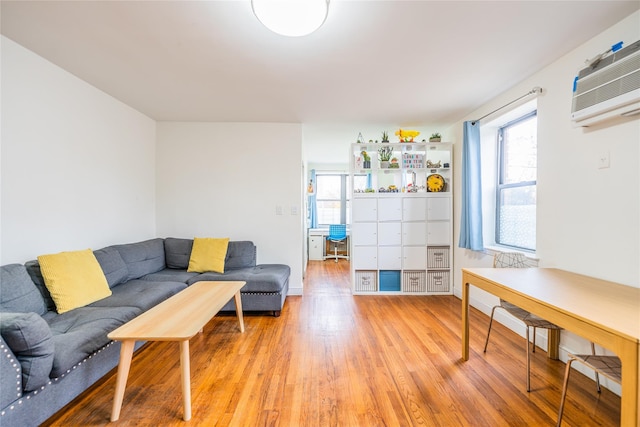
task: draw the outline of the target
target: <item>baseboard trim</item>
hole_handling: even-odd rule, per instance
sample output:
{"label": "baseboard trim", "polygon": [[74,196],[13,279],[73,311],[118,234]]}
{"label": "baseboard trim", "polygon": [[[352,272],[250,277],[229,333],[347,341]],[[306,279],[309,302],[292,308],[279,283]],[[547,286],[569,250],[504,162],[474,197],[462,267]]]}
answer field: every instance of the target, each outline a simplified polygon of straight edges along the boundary
{"label": "baseboard trim", "polygon": [[301,296],[303,293],[303,289],[304,288],[300,287],[295,288],[289,287],[287,294],[287,296]]}

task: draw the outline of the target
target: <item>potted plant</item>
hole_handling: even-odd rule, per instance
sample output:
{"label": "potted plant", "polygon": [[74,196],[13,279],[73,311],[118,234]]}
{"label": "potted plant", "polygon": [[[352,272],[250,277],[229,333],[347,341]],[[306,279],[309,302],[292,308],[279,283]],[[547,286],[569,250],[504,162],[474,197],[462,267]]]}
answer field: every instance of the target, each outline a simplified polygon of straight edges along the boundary
{"label": "potted plant", "polygon": [[382,138],[381,142],[384,143],[388,143],[389,141],[388,133],[387,131],[383,131],[382,134]]}
{"label": "potted plant", "polygon": [[389,162],[392,156],[393,152],[392,148],[388,146],[379,149],[378,151],[380,163],[380,167],[383,168],[388,168]]}
{"label": "potted plant", "polygon": [[436,132],[431,135],[429,139],[429,142],[441,142],[441,134]]}
{"label": "potted plant", "polygon": [[363,168],[365,169],[369,169],[371,166],[371,161],[370,157],[366,151],[362,149],[361,153],[363,160]]}

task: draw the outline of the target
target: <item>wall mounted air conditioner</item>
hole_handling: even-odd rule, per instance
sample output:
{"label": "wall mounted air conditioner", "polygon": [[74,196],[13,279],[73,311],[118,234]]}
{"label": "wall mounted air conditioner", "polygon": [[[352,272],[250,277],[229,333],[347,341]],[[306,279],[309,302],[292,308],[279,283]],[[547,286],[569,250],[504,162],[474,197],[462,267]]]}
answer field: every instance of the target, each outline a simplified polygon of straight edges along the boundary
{"label": "wall mounted air conditioner", "polygon": [[602,57],[604,54],[591,61],[588,67],[580,71],[574,82],[574,87],[571,118],[575,126],[588,126],[619,116],[628,116],[640,114],[640,40],[624,48],[616,51],[608,56]]}

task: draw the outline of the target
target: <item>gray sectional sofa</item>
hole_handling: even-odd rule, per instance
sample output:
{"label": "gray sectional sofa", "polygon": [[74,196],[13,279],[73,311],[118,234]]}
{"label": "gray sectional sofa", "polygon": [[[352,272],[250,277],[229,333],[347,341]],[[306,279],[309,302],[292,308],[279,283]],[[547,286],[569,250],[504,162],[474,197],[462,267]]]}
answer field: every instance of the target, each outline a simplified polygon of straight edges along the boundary
{"label": "gray sectional sofa", "polygon": [[[206,280],[239,280],[248,282],[241,291],[243,311],[270,312],[279,317],[288,291],[290,267],[279,264],[256,265],[256,245],[247,241],[229,242],[225,264],[225,274],[187,272],[193,239],[159,238],[141,242],[110,246],[94,252],[112,291],[112,295],[83,307],[59,314],[44,283],[38,261],[0,266],[0,426],[36,426],[45,421],[115,367],[119,360],[120,342],[109,341],[107,334],[119,326],[196,282]],[[230,301],[222,310],[235,311],[234,301]],[[145,344],[138,342],[136,348]]]}

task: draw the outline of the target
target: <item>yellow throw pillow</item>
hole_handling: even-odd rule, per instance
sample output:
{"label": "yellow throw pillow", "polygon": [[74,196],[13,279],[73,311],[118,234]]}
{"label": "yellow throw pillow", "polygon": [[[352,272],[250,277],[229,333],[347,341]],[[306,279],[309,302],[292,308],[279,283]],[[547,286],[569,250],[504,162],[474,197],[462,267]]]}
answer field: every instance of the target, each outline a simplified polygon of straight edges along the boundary
{"label": "yellow throw pillow", "polygon": [[187,272],[212,272],[224,273],[225,259],[230,238],[194,238],[193,246],[190,257],[189,264]]}
{"label": "yellow throw pillow", "polygon": [[65,252],[54,254],[38,256],[38,259],[45,284],[50,293],[52,298],[56,305],[57,312],[60,314],[105,298],[112,294],[103,271],[91,249],[86,250]]}

